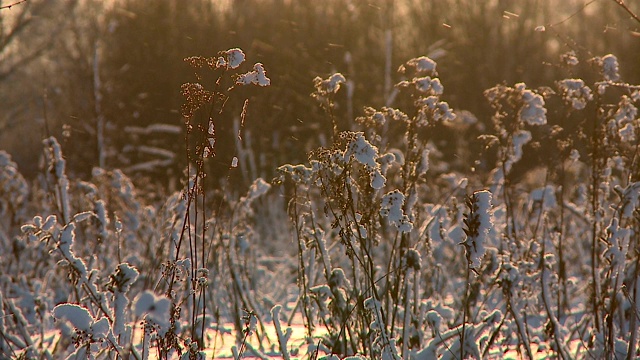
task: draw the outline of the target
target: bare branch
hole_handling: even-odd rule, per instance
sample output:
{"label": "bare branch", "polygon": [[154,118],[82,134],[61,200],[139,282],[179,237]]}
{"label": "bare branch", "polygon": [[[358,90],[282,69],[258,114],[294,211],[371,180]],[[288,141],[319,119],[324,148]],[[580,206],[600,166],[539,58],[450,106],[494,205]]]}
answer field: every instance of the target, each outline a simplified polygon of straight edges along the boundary
{"label": "bare branch", "polygon": [[8,5],[6,5],[0,6],[0,10],[7,9],[11,9],[12,7],[26,2],[28,0],[20,0]]}
{"label": "bare branch", "polygon": [[629,8],[624,1],[625,0],[612,0],[615,2],[620,6],[635,20],[639,23],[640,23],[640,17]]}

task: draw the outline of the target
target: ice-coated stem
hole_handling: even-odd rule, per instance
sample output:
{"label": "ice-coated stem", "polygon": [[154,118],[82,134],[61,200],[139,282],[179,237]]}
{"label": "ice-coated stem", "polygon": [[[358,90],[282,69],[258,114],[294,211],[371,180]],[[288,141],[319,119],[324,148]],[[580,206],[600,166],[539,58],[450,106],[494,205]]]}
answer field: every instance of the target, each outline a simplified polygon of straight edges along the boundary
{"label": "ice-coated stem", "polygon": [[275,305],[271,310],[271,314],[274,325],[278,339],[278,342],[280,347],[280,351],[282,355],[284,360],[290,360],[290,355],[288,351],[288,347],[287,343],[291,334],[291,328],[287,328],[286,332],[287,333],[283,334],[281,325],[280,320],[280,312],[282,309],[282,305]]}

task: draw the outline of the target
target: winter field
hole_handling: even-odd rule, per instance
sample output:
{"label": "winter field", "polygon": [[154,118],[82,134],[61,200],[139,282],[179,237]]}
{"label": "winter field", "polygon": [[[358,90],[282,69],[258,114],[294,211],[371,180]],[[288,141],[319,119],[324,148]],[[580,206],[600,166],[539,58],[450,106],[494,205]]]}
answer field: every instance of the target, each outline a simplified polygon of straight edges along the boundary
{"label": "winter field", "polygon": [[[254,169],[260,155],[251,146],[252,133],[244,127],[252,120],[242,88],[259,93],[274,85],[268,63],[255,62],[244,50],[234,47],[211,56],[188,56],[184,61],[197,75],[181,85],[180,130],[174,125],[134,130],[145,136],[175,132],[183,133],[184,173],[176,191],[161,191],[133,181],[122,169],[95,166],[88,178],[73,177],[60,139],[50,135],[41,142],[42,172],[28,180],[7,151],[0,153],[0,358],[37,359],[415,359],[637,359],[640,312],[640,86],[626,82],[617,54],[593,54],[587,57],[568,50],[552,64],[566,75],[544,86],[532,87],[521,81],[498,84],[482,92],[491,116],[486,123],[447,99],[447,79],[439,76],[438,50],[393,65],[388,106],[358,108],[346,124],[336,114],[352,102],[354,84],[345,71],[306,79],[313,87],[311,97],[330,131],[316,139],[323,145],[308,153],[306,162],[275,164],[271,178],[255,177],[242,192],[233,186],[243,169]],[[222,156],[217,125],[233,118],[233,138],[222,176],[212,173],[210,163]],[[482,143],[477,160],[471,161],[470,137]],[[534,167],[524,163],[528,154],[546,154]],[[439,147],[442,133],[453,134],[452,146]],[[236,114],[226,107],[231,98],[243,104]],[[535,32],[550,31],[542,25]]]}

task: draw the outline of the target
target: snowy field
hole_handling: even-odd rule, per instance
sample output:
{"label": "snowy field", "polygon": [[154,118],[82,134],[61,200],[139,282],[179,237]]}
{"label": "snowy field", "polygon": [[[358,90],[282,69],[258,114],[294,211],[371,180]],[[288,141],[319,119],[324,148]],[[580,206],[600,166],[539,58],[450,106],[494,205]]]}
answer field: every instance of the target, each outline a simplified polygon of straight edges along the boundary
{"label": "snowy field", "polygon": [[[332,125],[324,146],[311,152],[306,163],[278,165],[275,179],[252,179],[251,186],[240,191],[208,182],[206,164],[217,156],[215,124],[227,97],[236,96],[235,88],[251,87],[257,92],[271,85],[268,64],[252,63],[241,49],[233,48],[211,58],[189,57],[189,65],[212,72],[220,79],[214,85],[195,82],[183,84],[186,143],[190,160],[182,187],[177,192],[152,196],[119,170],[95,167],[89,180],[70,177],[59,140],[50,136],[43,141],[44,171],[28,182],[7,153],[0,152],[0,354],[2,358],[56,359],[243,358],[364,359],[635,358],[638,354],[640,276],[640,122],[637,110],[640,88],[621,79],[617,57],[612,54],[582,58],[567,52],[555,65],[566,70],[567,78],[534,89],[522,82],[496,85],[483,93],[492,112],[491,127],[480,126],[478,119],[446,101],[446,79],[439,79],[437,62],[427,55],[407,60],[394,75],[397,107],[364,108],[345,130],[338,123],[333,111],[348,101],[349,78],[341,73],[310,79],[318,106]],[[236,148],[228,172],[250,167],[254,155],[243,134],[246,111],[238,114]],[[479,161],[454,167],[445,151],[460,153],[467,144],[461,134],[483,140]],[[534,167],[522,166],[527,154],[544,148],[552,155]],[[439,148],[439,133],[453,129],[458,148]],[[577,74],[573,68],[582,61],[592,64],[589,74]]]}

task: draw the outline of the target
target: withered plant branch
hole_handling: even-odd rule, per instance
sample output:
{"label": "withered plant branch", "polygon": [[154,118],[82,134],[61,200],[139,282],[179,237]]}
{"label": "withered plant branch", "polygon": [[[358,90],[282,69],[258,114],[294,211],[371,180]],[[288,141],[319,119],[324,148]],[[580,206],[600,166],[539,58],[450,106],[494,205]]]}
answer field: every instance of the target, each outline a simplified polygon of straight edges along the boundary
{"label": "withered plant branch", "polygon": [[640,17],[630,9],[624,0],[612,0],[616,3],[621,7],[635,20],[639,23],[640,23]]}
{"label": "withered plant branch", "polygon": [[26,2],[28,0],[21,0],[17,1],[8,5],[6,5],[0,6],[0,10],[6,9],[10,9],[14,6],[16,6]]}

